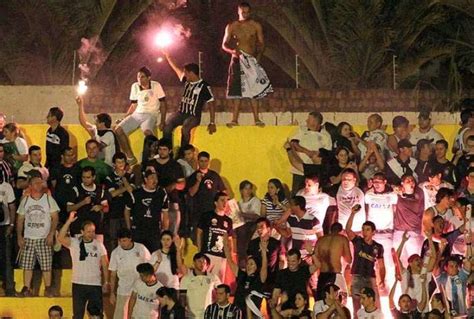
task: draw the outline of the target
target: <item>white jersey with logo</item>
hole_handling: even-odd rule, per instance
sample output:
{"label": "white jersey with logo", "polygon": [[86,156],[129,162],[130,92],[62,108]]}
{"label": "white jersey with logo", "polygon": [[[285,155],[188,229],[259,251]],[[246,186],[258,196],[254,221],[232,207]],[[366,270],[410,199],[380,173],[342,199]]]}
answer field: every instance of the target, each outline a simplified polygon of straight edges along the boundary
{"label": "white jersey with logo", "polygon": [[150,261],[150,254],[147,248],[142,244],[134,242],[132,248],[126,250],[119,246],[112,251],[111,257],[108,270],[117,272],[118,282],[117,295],[128,296],[130,295],[135,281],[139,279],[139,275],[136,269],[137,265],[143,263]]}
{"label": "white jersey with logo", "polygon": [[159,303],[156,291],[160,288],[164,286],[157,280],[155,284],[149,285],[141,280],[139,279],[134,283],[132,290],[136,295],[136,302],[133,309],[132,318],[135,319],[157,319],[159,316]]}
{"label": "white jersey with logo", "polygon": [[394,192],[380,193],[375,193],[373,189],[371,189],[366,192],[365,197],[365,202],[367,205],[367,220],[372,221],[376,226],[376,230],[382,230],[393,229],[393,215],[394,217],[393,207],[397,202],[397,196]]}
{"label": "white jersey with logo", "polygon": [[18,214],[24,216],[25,220],[24,229],[24,238],[35,239],[43,239],[47,237],[50,231],[51,225],[51,214],[59,212],[59,208],[55,200],[49,194],[43,194],[40,199],[35,199],[30,196],[25,196],[21,201],[17,211]]}
{"label": "white jersey with logo", "polygon": [[80,261],[80,243],[83,239],[73,237],[69,248],[73,265],[72,268],[72,283],[86,285],[101,286],[101,258],[107,254],[105,247],[101,242],[95,239],[90,242],[86,242],[84,243],[87,255],[85,260]]}
{"label": "white jersey with logo", "polygon": [[130,98],[131,101],[136,101],[137,105],[135,112],[138,113],[155,113],[159,111],[160,99],[164,98],[165,94],[163,89],[160,83],[156,81],[150,81],[150,89],[142,89],[138,82],[133,83],[131,87]]}
{"label": "white jersey with logo", "polygon": [[217,285],[221,284],[221,282],[217,276],[212,274],[200,275],[195,275],[191,269],[182,279],[181,284],[181,289],[187,291],[186,295],[187,297],[187,305],[190,312],[192,318],[203,318],[206,307],[212,303],[212,293]]}
{"label": "white jersey with logo", "polygon": [[325,219],[326,213],[330,203],[329,195],[325,193],[321,193],[313,194],[306,193],[304,189],[301,190],[295,195],[304,197],[306,201],[306,209],[308,213],[317,218],[321,225],[323,224]]}
{"label": "white jersey with logo", "polygon": [[338,222],[342,224],[343,227],[345,227],[350,216],[353,207],[358,203],[361,207],[360,211],[354,216],[352,228],[353,231],[362,231],[362,224],[366,221],[366,217],[364,201],[364,194],[360,188],[356,187],[348,191],[344,190],[340,185],[336,197],[338,212]]}
{"label": "white jersey with logo", "polygon": [[423,190],[424,196],[424,208],[425,210],[432,206],[436,205],[436,195],[437,193],[440,188],[445,188],[454,189],[454,187],[449,183],[444,182],[437,186],[431,184],[427,181],[420,184],[419,187]]}

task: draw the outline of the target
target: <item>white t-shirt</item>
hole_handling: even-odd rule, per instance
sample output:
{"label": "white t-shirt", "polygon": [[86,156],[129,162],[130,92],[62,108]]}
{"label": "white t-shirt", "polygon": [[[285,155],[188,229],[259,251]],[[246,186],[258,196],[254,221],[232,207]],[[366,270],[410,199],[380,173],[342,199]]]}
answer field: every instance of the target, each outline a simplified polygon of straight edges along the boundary
{"label": "white t-shirt", "polygon": [[383,312],[379,309],[378,308],[374,311],[370,312],[366,312],[364,308],[362,308],[358,310],[357,315],[358,319],[383,319],[385,318]]}
{"label": "white t-shirt", "polygon": [[190,164],[183,159],[178,159],[177,161],[182,167],[185,178],[187,178],[193,174],[195,170],[194,169]]}
{"label": "white t-shirt", "polygon": [[[18,136],[19,137],[16,137],[14,142],[18,152],[21,155],[28,155],[28,145],[25,139],[22,138]],[[0,143],[5,144],[11,142],[9,141],[5,138],[1,140],[0,139]]]}
{"label": "white t-shirt", "polygon": [[[331,307],[325,303],[324,300],[317,300],[319,301],[315,301],[313,309],[313,313],[315,316],[326,311]],[[334,316],[330,316],[331,319]]]}
{"label": "white t-shirt", "polygon": [[138,82],[133,83],[131,87],[130,98],[131,101],[136,101],[137,105],[135,112],[138,113],[155,113],[159,111],[160,102],[159,100],[165,97],[164,91],[160,83],[156,81],[150,81],[150,89],[141,89],[141,88]]}
{"label": "white t-shirt", "polygon": [[437,186],[434,186],[427,181],[422,183],[418,186],[423,190],[424,196],[424,208],[425,210],[430,207],[436,205],[436,195],[440,188],[445,188],[454,189],[454,188],[451,184],[447,183],[444,182]]}
{"label": "white t-shirt", "polygon": [[[429,287],[429,283],[432,278],[432,273],[427,271],[426,275],[426,279],[424,287],[420,278],[421,274],[412,274],[413,282],[413,287],[408,287],[409,276],[409,272],[405,269],[402,273],[402,279],[401,283],[402,293],[410,295],[411,299],[416,299],[419,303],[422,298],[422,292],[423,287],[426,291],[426,295],[429,296],[429,292],[428,291]],[[429,303],[427,303],[425,309],[423,309],[423,312],[428,311]]]}
{"label": "white t-shirt", "polygon": [[182,279],[181,284],[181,290],[187,290],[186,297],[187,295],[187,300],[188,308],[193,318],[203,318],[206,307],[212,303],[212,293],[215,287],[222,283],[217,276],[212,274],[202,275],[195,275],[191,269]]}
{"label": "white t-shirt", "polygon": [[327,209],[329,206],[329,196],[325,193],[312,194],[306,193],[304,189],[302,189],[297,192],[296,196],[303,196],[306,201],[306,209],[308,213],[317,218],[322,226],[326,215]]}
{"label": "white t-shirt", "polygon": [[368,206],[367,216],[367,220],[372,221],[376,226],[376,230],[382,230],[393,229],[393,207],[397,202],[397,196],[395,193],[391,192],[379,194],[375,193],[373,189],[371,189],[366,192],[365,197],[365,202]]}
{"label": "white t-shirt", "polygon": [[424,133],[422,133],[417,129],[413,130],[410,134],[410,140],[412,144],[416,145],[419,140],[424,139],[429,139],[427,140],[433,139],[432,145],[433,144],[435,143],[439,140],[444,139],[444,138],[441,133],[440,133],[432,127],[431,127],[429,131]]}
{"label": "white t-shirt", "polygon": [[104,160],[104,162],[110,166],[113,166],[113,157],[116,152],[115,145],[115,137],[112,131],[105,132],[102,136],[99,136],[97,126],[93,125],[92,128],[92,132],[94,136],[94,139],[98,141],[102,145],[99,155],[99,159]]}
{"label": "white t-shirt", "polygon": [[[364,132],[363,139],[365,142],[371,141],[377,144],[380,148],[380,152],[383,154],[385,151],[387,147],[387,138],[388,138],[387,134],[384,130],[378,129],[376,129],[376,130]],[[358,143],[358,147],[361,152],[361,159],[365,156],[367,151],[367,147],[362,143]]]}
{"label": "white t-shirt", "polygon": [[81,239],[73,237],[71,239],[71,244],[69,248],[73,265],[72,270],[72,283],[86,285],[97,286],[101,286],[101,257],[107,254],[106,250],[103,244],[96,239],[88,243],[85,243],[85,248],[88,256],[82,262],[80,259],[80,243]]}
{"label": "white t-shirt", "polygon": [[170,288],[179,289],[179,277],[177,274],[173,274],[171,268],[171,261],[169,256],[160,250],[156,250],[158,251],[153,252],[151,256],[150,262],[153,266],[157,262],[158,258],[158,254],[161,254],[161,261],[156,272],[156,275],[159,281],[166,287]]}
{"label": "white t-shirt", "polygon": [[[322,128],[320,132],[307,130],[309,128],[302,126],[299,130],[295,135],[290,138],[290,140],[299,140],[299,145],[311,151],[319,151],[320,148],[323,148],[327,150],[332,150],[332,141],[330,135],[324,130]],[[310,157],[303,153],[298,153],[299,156],[304,163],[309,164],[313,163]],[[303,172],[300,171],[293,167],[292,166],[291,171],[292,174],[303,175]]]}
{"label": "white t-shirt", "polygon": [[30,172],[31,170],[35,170],[39,171],[44,181],[47,181],[49,177],[49,170],[45,167],[41,166],[33,166],[32,162],[27,161],[29,162],[24,162],[22,166],[19,168],[18,173],[18,177],[27,179],[27,172]]}
{"label": "white t-shirt", "polygon": [[135,242],[132,248],[126,250],[119,246],[112,251],[109,266],[109,271],[116,271],[119,280],[118,282],[117,295],[129,296],[135,281],[139,279],[139,275],[135,268],[139,264],[147,262],[150,260],[150,254],[147,248],[142,244]]}
{"label": "white t-shirt", "polygon": [[59,213],[59,208],[55,200],[49,194],[43,194],[40,199],[35,199],[30,196],[25,196],[21,201],[17,211],[18,214],[24,216],[25,220],[24,229],[24,238],[35,239],[43,239],[47,237],[50,231],[51,225],[51,215]]}
{"label": "white t-shirt", "polygon": [[139,278],[134,284],[132,290],[137,296],[135,305],[133,309],[132,318],[135,319],[157,319],[159,316],[159,303],[156,291],[163,286],[157,279],[156,283],[150,286],[141,280]]}
{"label": "white t-shirt", "polygon": [[4,211],[4,216],[3,220],[0,220],[0,224],[1,226],[10,224],[10,215],[9,204],[13,204],[15,202],[15,198],[14,191],[11,185],[12,184],[6,183],[8,182],[4,182],[0,184],[0,205],[2,205],[3,213]]}
{"label": "white t-shirt", "polygon": [[353,221],[352,230],[355,231],[361,231],[362,225],[366,220],[365,206],[364,201],[364,194],[360,188],[356,187],[348,191],[345,190],[340,186],[337,193],[336,198],[338,210],[338,221],[345,228],[346,225],[352,211],[352,207],[359,203],[361,207],[360,211],[355,214]]}

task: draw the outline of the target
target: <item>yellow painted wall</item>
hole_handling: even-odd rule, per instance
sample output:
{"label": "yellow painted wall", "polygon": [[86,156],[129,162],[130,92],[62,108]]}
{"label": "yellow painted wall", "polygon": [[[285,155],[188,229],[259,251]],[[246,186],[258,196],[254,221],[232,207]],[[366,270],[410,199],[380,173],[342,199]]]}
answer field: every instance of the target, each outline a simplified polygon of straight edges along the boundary
{"label": "yellow painted wall", "polygon": [[[211,168],[219,172],[223,178],[232,195],[238,192],[238,185],[245,178],[256,184],[258,196],[263,196],[266,191],[266,181],[275,176],[291,187],[291,176],[289,172],[289,165],[283,145],[284,141],[298,129],[294,126],[269,126],[262,128],[251,126],[243,126],[230,129],[224,126],[218,128],[217,134],[209,135],[205,126],[196,128],[193,143],[200,150],[207,150],[211,155]],[[36,144],[45,147],[45,133],[47,129],[47,125],[21,125],[29,145]],[[85,157],[84,143],[88,138],[87,133],[78,125],[66,125],[71,137],[71,146],[78,145],[78,159]],[[437,125],[436,129],[443,134],[451,145],[459,127],[455,125]],[[141,154],[143,135],[139,130],[131,135],[131,144],[136,155]],[[365,126],[357,126],[353,129],[360,133],[364,130]],[[179,130],[175,137],[175,146],[179,141]],[[390,128],[386,131],[391,132]]]}

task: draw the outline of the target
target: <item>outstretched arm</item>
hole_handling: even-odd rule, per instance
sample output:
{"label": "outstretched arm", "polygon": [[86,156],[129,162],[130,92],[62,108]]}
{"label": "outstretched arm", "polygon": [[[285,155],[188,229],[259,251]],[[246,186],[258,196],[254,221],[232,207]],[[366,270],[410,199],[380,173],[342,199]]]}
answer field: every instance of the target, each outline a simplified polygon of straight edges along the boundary
{"label": "outstretched arm", "polygon": [[224,237],[223,241],[224,245],[224,251],[227,262],[233,274],[237,277],[238,273],[238,269],[239,270],[237,265],[232,258],[231,247],[230,249],[229,242],[229,238],[227,234],[225,234]]}
{"label": "outstretched arm", "polygon": [[76,98],[76,102],[78,106],[79,117],[79,121],[81,125],[88,133],[91,137],[95,137],[93,135],[93,125],[87,121],[87,117],[84,110],[84,101],[82,97],[81,96],[77,96]]}
{"label": "outstretched arm", "polygon": [[399,270],[403,271],[404,269],[404,267],[402,263],[400,258],[405,244],[408,240],[410,238],[407,233],[407,231],[405,231],[402,237],[402,240],[397,250],[397,256],[399,264],[401,269]]}
{"label": "outstretched arm", "polygon": [[77,219],[76,213],[77,212],[73,211],[72,212],[71,211],[67,220],[60,230],[57,238],[60,243],[64,246],[68,248],[70,247],[71,243],[71,239],[67,234],[68,231],[71,224]]}
{"label": "outstretched arm", "polygon": [[348,220],[345,228],[347,235],[348,239],[352,241],[356,236],[356,234],[352,229],[353,220],[356,213],[361,209],[360,205],[356,205],[352,207],[350,216]]}
{"label": "outstretched arm", "polygon": [[163,52],[163,53],[166,59],[170,66],[176,74],[180,80],[182,80],[184,76],[184,69],[176,64],[176,61],[170,56],[168,52],[164,51]]}

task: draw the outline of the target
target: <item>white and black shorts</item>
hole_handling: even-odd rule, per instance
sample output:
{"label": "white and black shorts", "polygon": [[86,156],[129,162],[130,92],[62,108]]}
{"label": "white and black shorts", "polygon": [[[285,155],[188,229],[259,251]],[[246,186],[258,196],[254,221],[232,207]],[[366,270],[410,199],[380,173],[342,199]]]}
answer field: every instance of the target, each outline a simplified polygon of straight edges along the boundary
{"label": "white and black shorts", "polygon": [[25,270],[33,270],[37,259],[39,261],[40,267],[42,271],[51,271],[52,265],[52,260],[53,252],[52,248],[46,244],[46,239],[33,239],[25,238],[25,247],[21,250],[20,261],[20,267]]}

